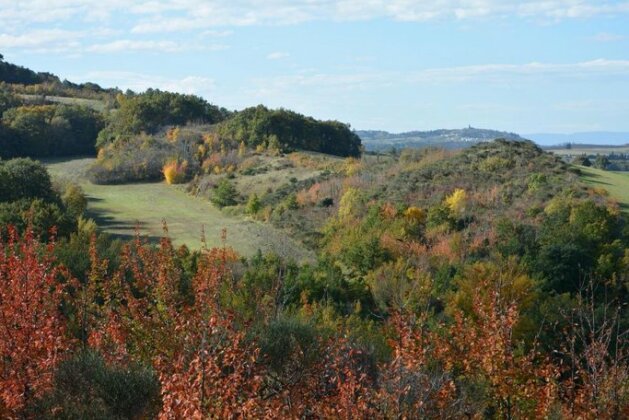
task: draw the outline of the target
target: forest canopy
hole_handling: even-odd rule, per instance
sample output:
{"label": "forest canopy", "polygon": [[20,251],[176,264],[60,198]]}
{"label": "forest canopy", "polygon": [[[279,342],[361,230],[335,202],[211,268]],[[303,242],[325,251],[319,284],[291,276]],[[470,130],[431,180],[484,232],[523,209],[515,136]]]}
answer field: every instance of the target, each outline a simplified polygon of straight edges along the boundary
{"label": "forest canopy", "polygon": [[341,156],[358,156],[360,152],[361,140],[347,125],[336,121],[320,121],[295,112],[283,109],[272,110],[260,105],[240,111],[219,126],[218,132],[222,136],[245,142],[250,147],[254,147],[261,145],[268,147],[275,147],[282,150],[293,150],[297,149],[306,150]]}

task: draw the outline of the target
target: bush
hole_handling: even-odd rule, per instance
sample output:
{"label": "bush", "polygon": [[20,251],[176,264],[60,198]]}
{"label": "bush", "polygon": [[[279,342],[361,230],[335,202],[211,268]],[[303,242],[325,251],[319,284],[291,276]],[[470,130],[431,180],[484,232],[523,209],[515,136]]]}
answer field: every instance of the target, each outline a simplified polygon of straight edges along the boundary
{"label": "bush", "polygon": [[237,192],[235,188],[230,181],[226,179],[222,179],[218,184],[211,198],[211,202],[217,206],[222,207],[231,206],[237,204],[236,197],[237,199]]}
{"label": "bush", "polygon": [[311,325],[296,319],[290,318],[285,318],[272,321],[261,334],[261,353],[266,356],[270,367],[277,371],[284,371],[288,369],[298,367],[300,370],[306,367],[317,358],[319,351],[316,329]]}
{"label": "bush", "polygon": [[87,207],[88,202],[86,197],[81,187],[75,184],[68,184],[64,186],[62,194],[62,201],[70,217],[77,218],[83,215]]}
{"label": "bush", "polygon": [[114,184],[143,181],[156,181],[164,178],[163,170],[165,162],[174,154],[173,146],[160,139],[151,136],[141,135],[126,140],[110,144],[100,150],[97,160],[88,171],[89,180],[97,184]]}
{"label": "bush", "polygon": [[0,161],[0,202],[10,202],[22,199],[31,199],[38,198],[48,201],[53,201],[57,198],[53,190],[50,177],[44,165],[40,163],[27,158],[20,158],[6,161]]}
{"label": "bush", "polygon": [[160,388],[157,376],[153,370],[139,365],[124,366],[107,365],[100,354],[89,350],[80,353],[72,359],[61,363],[55,374],[53,389],[30,408],[30,416],[37,418],[57,418],[80,419],[94,418],[98,419],[151,418],[155,416],[160,408],[159,399]]}
{"label": "bush", "polygon": [[163,172],[166,182],[171,185],[174,184],[180,184],[186,182],[186,173],[188,165],[187,161],[179,163],[176,161],[172,161],[163,166]]}
{"label": "bush", "polygon": [[247,202],[246,209],[246,213],[252,215],[254,215],[258,213],[261,209],[262,208],[262,204],[257,194],[253,193],[249,198]]}
{"label": "bush", "polygon": [[591,167],[592,163],[586,155],[582,155],[574,158],[572,162],[573,164],[587,167]]}

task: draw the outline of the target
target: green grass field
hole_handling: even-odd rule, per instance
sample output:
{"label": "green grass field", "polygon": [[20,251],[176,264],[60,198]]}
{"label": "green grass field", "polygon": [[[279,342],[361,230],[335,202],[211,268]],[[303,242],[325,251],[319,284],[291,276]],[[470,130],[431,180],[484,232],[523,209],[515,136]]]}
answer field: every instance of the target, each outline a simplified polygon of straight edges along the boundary
{"label": "green grass field", "polygon": [[578,147],[574,147],[569,149],[565,148],[549,148],[545,150],[561,156],[576,156],[584,154],[590,156],[599,154],[602,155],[609,155],[612,153],[620,154],[618,153],[629,153],[629,146],[606,146]]}
{"label": "green grass field", "polygon": [[162,221],[166,220],[170,236],[175,244],[185,244],[190,247],[198,249],[201,245],[201,237],[204,229],[207,246],[217,246],[221,244],[221,230],[227,229],[227,245],[231,246],[243,255],[250,256],[259,250],[266,251],[273,250],[281,255],[294,258],[299,261],[312,259],[314,254],[295,241],[287,237],[285,233],[269,225],[235,216],[227,215],[207,201],[187,194],[182,188],[168,185],[163,182],[119,185],[95,185],[88,181],[85,175],[89,165],[95,160],[90,158],[46,162],[53,179],[70,180],[79,184],[84,190],[88,198],[88,216],[94,219],[103,230],[114,235],[127,238],[135,235],[136,226],[140,228],[140,233],[156,240],[162,235]]}
{"label": "green grass field", "polygon": [[582,179],[587,183],[595,187],[600,187],[605,189],[609,192],[610,196],[616,199],[625,213],[629,214],[629,172],[619,172],[605,171],[589,167],[578,166],[582,173]]}
{"label": "green grass field", "polygon": [[[52,102],[69,105],[76,105],[85,106],[93,109],[99,112],[103,112],[106,106],[104,102],[100,100],[83,98],[62,97],[58,96],[48,96],[44,96],[47,101]],[[36,102],[42,100],[42,95],[33,95],[21,94],[17,96],[19,96],[27,101]]]}

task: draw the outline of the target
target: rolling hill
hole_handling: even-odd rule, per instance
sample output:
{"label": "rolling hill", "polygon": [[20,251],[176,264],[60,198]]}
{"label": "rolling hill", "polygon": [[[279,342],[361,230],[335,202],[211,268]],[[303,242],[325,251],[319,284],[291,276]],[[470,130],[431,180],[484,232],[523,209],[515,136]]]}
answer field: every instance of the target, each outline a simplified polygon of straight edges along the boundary
{"label": "rolling hill", "polygon": [[427,131],[413,131],[401,133],[391,133],[384,131],[356,131],[356,133],[361,139],[365,148],[369,151],[380,151],[389,150],[392,148],[400,149],[405,148],[418,148],[436,146],[448,149],[456,149],[465,148],[481,142],[490,141],[499,138],[503,138],[509,140],[524,140],[524,138],[515,133],[486,129],[482,129],[470,127],[461,129],[443,129]]}

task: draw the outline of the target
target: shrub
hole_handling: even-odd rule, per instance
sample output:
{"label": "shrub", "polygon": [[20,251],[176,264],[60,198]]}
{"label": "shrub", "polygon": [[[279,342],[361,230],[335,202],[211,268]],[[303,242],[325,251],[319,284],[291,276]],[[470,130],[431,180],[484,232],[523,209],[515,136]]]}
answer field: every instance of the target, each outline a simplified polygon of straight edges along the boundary
{"label": "shrub", "polygon": [[176,184],[180,184],[186,182],[186,175],[188,163],[184,161],[180,163],[176,161],[172,161],[163,166],[163,173],[166,181],[169,185]]}
{"label": "shrub", "polygon": [[70,217],[77,217],[82,216],[85,211],[87,207],[88,202],[86,197],[81,187],[75,184],[68,184],[64,186],[64,190],[62,194],[62,201]]}
{"label": "shrub", "polygon": [[465,190],[461,189],[456,189],[452,194],[445,198],[445,204],[450,210],[453,214],[458,215],[465,211],[467,200],[467,195]]}
{"label": "shrub", "polygon": [[30,199],[39,198],[48,201],[55,201],[56,195],[53,190],[49,174],[43,164],[29,159],[20,158],[6,161],[0,161],[0,202],[10,202],[22,199]]}
{"label": "shrub", "polygon": [[257,194],[253,193],[249,198],[246,207],[246,213],[251,215],[255,215],[256,214],[261,210],[262,206],[262,204]]}
{"label": "shrub", "polygon": [[159,396],[160,388],[157,376],[153,370],[139,365],[122,366],[108,365],[100,354],[93,351],[83,351],[73,358],[61,363],[54,376],[54,390],[45,395],[29,411],[31,416],[39,418],[109,418],[113,419],[132,418],[152,418],[159,409]]}
{"label": "shrub", "polygon": [[586,155],[582,155],[574,158],[572,162],[573,164],[583,166],[588,167],[592,166],[592,163]]}
{"label": "shrub", "polygon": [[314,327],[297,319],[286,318],[273,321],[265,329],[262,334],[261,340],[261,352],[267,358],[269,365],[273,370],[286,372],[287,370],[296,368],[301,369],[306,367],[315,360],[319,352],[319,347],[317,337],[317,333]]}
{"label": "shrub", "polygon": [[223,178],[218,184],[211,199],[212,203],[219,207],[231,206],[236,204],[237,192],[235,188],[229,180]]}
{"label": "shrub", "polygon": [[405,218],[410,222],[420,224],[425,222],[427,216],[426,211],[420,208],[412,206],[406,209],[404,213]]}

